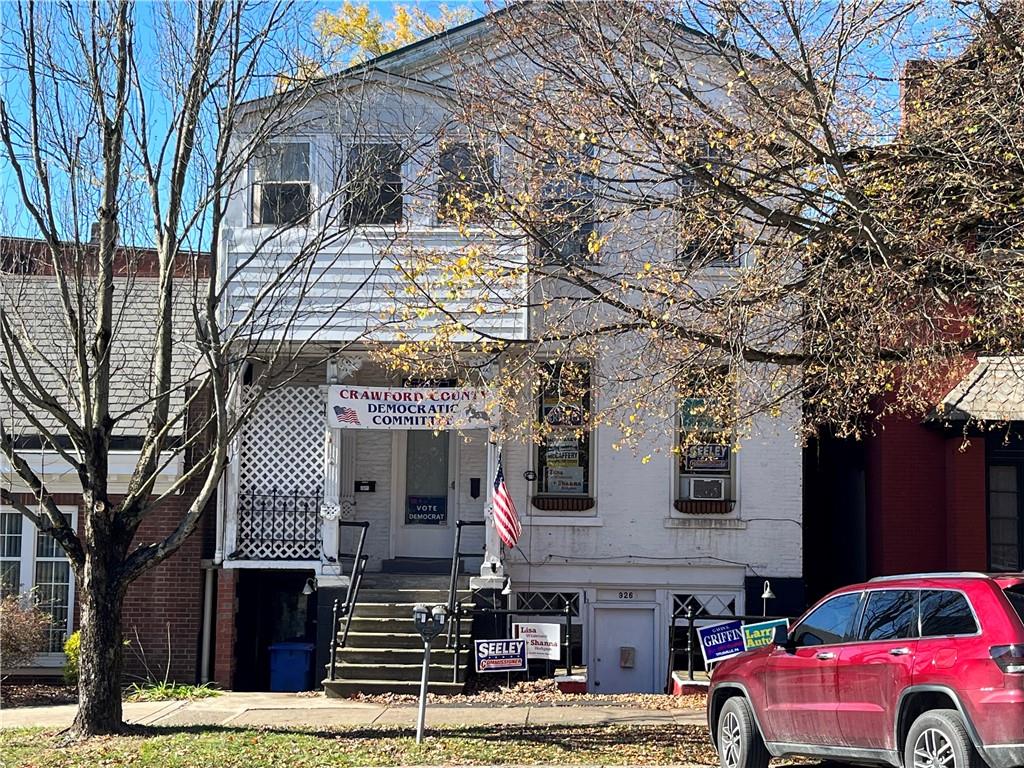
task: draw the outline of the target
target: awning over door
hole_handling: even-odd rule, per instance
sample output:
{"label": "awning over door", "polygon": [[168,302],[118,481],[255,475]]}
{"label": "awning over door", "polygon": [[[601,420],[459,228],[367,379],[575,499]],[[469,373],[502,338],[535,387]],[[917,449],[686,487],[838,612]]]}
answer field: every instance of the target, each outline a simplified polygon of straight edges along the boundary
{"label": "awning over door", "polygon": [[975,367],[944,397],[933,415],[933,420],[966,421],[1024,421],[1024,356],[1000,356],[996,357],[980,357]]}

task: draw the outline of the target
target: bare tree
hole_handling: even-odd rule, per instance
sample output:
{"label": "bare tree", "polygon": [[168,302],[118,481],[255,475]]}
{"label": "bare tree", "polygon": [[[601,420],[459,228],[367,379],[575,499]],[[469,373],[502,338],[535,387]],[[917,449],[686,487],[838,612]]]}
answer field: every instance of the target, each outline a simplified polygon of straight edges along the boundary
{"label": "bare tree", "polygon": [[[778,414],[802,403],[804,434],[826,423],[842,435],[860,435],[879,413],[922,414],[964,371],[974,354],[1020,349],[1021,262],[1007,246],[1020,247],[1020,91],[1021,5],[961,4],[944,16],[938,4],[896,0],[834,2],[586,2],[515,4],[492,17],[497,39],[481,55],[453,57],[460,122],[502,156],[501,173],[486,201],[494,232],[461,275],[494,275],[494,242],[515,237],[530,242],[528,301],[536,319],[526,344],[491,338],[480,343],[507,357],[505,404],[522,403],[522,381],[543,379],[543,361],[552,357],[594,358],[613,352],[618,363],[597,367],[605,393],[591,418],[616,425],[627,439],[648,427],[673,429],[686,392],[723,411],[714,421],[739,434],[754,416]],[[908,58],[942,55],[928,75],[936,108],[925,110],[913,130],[904,125],[899,79]],[[969,235],[997,208],[1003,255],[972,247]],[[443,357],[444,339],[432,348],[392,350],[402,364],[429,368]],[[434,294],[433,310],[443,319],[446,305]]]}
{"label": "bare tree", "polygon": [[[353,297],[340,294],[308,316],[302,299],[318,290],[333,265],[332,256],[351,230],[342,211],[347,192],[362,183],[352,174],[313,196],[306,171],[318,160],[277,140],[304,131],[313,119],[325,131],[325,111],[308,109],[330,84],[279,77],[312,61],[301,32],[310,24],[302,4],[205,1],[142,4],[114,0],[91,3],[22,4],[7,7],[2,53],[8,83],[0,103],[0,143],[19,203],[18,222],[42,241],[17,244],[5,255],[0,307],[0,447],[14,479],[0,499],[59,542],[74,569],[81,616],[79,710],[71,734],[82,737],[121,729],[122,602],[130,582],[174,553],[193,532],[214,496],[234,437],[257,407],[261,394],[337,351],[315,345],[317,334]],[[82,487],[78,531],[70,525],[28,451],[36,447],[61,459]],[[140,526],[188,487],[187,503],[172,533],[155,541],[138,541]],[[111,445],[126,435],[137,437],[138,457],[125,490],[111,491]],[[253,209],[248,245],[241,257],[226,246],[231,204]],[[338,97],[347,112],[358,112],[362,92],[355,88]],[[240,397],[246,360],[257,362],[244,398]],[[166,469],[182,464],[172,482],[157,485]],[[303,334],[293,339],[289,329],[302,325]]]}

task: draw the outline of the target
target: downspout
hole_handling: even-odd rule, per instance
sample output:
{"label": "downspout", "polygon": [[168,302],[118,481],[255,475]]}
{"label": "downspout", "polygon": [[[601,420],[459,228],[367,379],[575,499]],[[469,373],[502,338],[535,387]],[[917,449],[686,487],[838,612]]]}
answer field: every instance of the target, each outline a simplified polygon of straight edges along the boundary
{"label": "downspout", "polygon": [[200,673],[200,682],[205,685],[210,679],[210,662],[213,615],[213,590],[215,569],[211,564],[206,564],[205,573],[203,608]]}

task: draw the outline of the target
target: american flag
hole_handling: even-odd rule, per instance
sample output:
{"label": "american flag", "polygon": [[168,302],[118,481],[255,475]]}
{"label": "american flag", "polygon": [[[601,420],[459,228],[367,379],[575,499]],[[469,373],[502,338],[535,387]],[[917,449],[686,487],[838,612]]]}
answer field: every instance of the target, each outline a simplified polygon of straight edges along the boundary
{"label": "american flag", "polygon": [[338,422],[359,425],[361,424],[356,411],[350,408],[336,405],[334,407],[334,411]]}
{"label": "american flag", "polygon": [[502,465],[501,455],[499,452],[497,460],[497,469],[494,481],[494,488],[492,501],[494,525],[503,543],[510,548],[515,547],[522,533],[522,526],[515,506],[505,482]]}

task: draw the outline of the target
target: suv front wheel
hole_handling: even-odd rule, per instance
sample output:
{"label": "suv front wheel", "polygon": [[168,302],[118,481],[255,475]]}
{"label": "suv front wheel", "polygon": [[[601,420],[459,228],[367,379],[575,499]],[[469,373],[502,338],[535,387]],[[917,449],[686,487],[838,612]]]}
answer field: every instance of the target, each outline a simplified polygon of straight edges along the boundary
{"label": "suv front wheel", "polygon": [[928,711],[919,716],[911,726],[904,748],[904,768],[979,768],[983,765],[972,744],[962,719],[957,711],[945,709]]}
{"label": "suv front wheel", "polygon": [[749,703],[743,696],[734,696],[726,701],[719,716],[717,726],[717,748],[721,768],[767,768],[770,756],[755,723]]}

